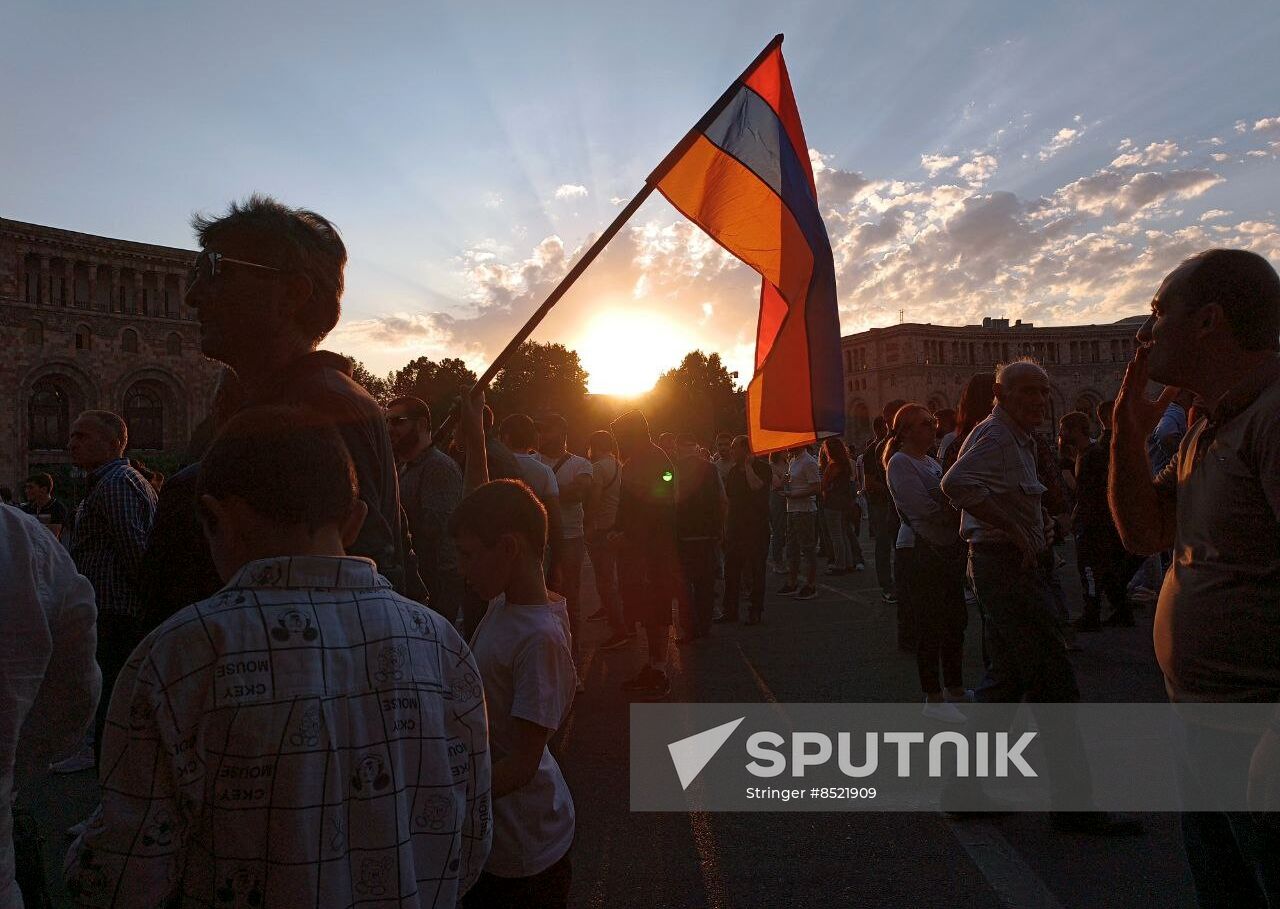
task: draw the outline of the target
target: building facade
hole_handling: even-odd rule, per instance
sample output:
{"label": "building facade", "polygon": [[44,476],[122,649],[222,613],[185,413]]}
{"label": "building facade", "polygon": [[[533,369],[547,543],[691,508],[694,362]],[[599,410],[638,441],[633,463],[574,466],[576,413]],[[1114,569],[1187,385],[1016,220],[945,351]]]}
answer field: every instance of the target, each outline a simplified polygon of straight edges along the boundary
{"label": "building facade", "polygon": [[70,423],[82,409],[105,409],[122,415],[129,426],[129,454],[171,469],[198,423],[206,417],[220,366],[200,354],[199,327],[193,312],[181,303],[186,277],[196,254],[191,251],[91,235],[0,218],[0,341],[5,355],[0,361],[0,483],[19,491],[22,479],[37,470],[66,478],[75,476],[66,447]]}
{"label": "building facade", "polygon": [[1134,316],[1109,324],[1036,328],[1033,324],[986,317],[980,325],[959,326],[907,323],[873,329],[842,338],[842,354],[845,388],[847,439],[860,444],[872,436],[872,421],[888,402],[898,399],[922,403],[934,410],[956,407],[966,382],[974,373],[994,371],[996,365],[1022,357],[1032,357],[1047,370],[1051,383],[1050,415],[1053,422],[1072,409],[1091,413],[1099,402],[1114,398],[1135,348],[1135,335],[1145,316]]}

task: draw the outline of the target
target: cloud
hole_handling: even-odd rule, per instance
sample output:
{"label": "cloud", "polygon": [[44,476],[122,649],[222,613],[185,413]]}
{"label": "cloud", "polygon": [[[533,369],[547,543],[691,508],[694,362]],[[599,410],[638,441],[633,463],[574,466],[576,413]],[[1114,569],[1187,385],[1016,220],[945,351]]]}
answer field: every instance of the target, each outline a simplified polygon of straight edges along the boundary
{"label": "cloud", "polygon": [[960,166],[958,172],[961,177],[976,187],[984,185],[998,167],[998,162],[994,155],[987,153],[975,153],[974,157],[968,162]]}
{"label": "cloud", "polygon": [[1280,129],[1280,115],[1275,117],[1263,118],[1256,121],[1253,125],[1253,131],[1268,131]]}
{"label": "cloud", "polygon": [[1074,210],[1091,215],[1111,214],[1121,217],[1129,217],[1171,199],[1183,200],[1197,197],[1223,181],[1222,177],[1206,169],[1175,170],[1166,172],[1148,171],[1132,175],[1111,169],[1104,169],[1088,177],[1078,179],[1059,190],[1057,199]]}
{"label": "cloud", "polygon": [[940,173],[956,166],[960,161],[960,156],[944,156],[939,154],[921,155],[920,164],[930,177],[935,177]]}
{"label": "cloud", "polygon": [[[1209,167],[1179,166],[1185,155],[1175,142],[1138,137],[1117,147],[1112,165],[1063,180],[1039,194],[1022,195],[999,185],[999,162],[994,151],[921,157],[918,171],[911,160],[901,173],[865,173],[836,167],[832,154],[809,150],[836,267],[844,332],[896,322],[899,309],[912,321],[971,325],[986,315],[1004,315],[1052,324],[1111,321],[1141,311],[1164,275],[1187,256],[1214,245],[1246,248],[1280,261],[1280,225],[1257,209],[1240,215],[1212,205],[1212,192],[1227,180]],[[666,319],[691,331],[701,347],[735,359],[731,368],[749,370],[757,315],[759,278],[694,225],[660,206],[644,222],[633,221],[615,238],[533,337],[576,344],[598,308],[625,307]],[[553,234],[536,241],[483,241],[461,252],[454,263],[458,291],[452,301],[422,300],[419,315],[399,297],[386,316],[344,323],[339,347],[372,362],[374,349],[464,356],[475,368],[497,352],[563,276],[593,236],[565,239]],[[1188,136],[1187,148],[1220,145]],[[1060,129],[1044,148],[1055,140],[1080,142]],[[1229,140],[1223,161],[1242,155]],[[1183,205],[1201,197],[1211,204]]]}
{"label": "cloud", "polygon": [[1072,128],[1064,127],[1057,132],[1044,147],[1039,150],[1038,157],[1041,162],[1047,161],[1076,142],[1084,132],[1084,128]]}
{"label": "cloud", "polygon": [[585,186],[577,184],[562,184],[554,190],[554,198],[557,200],[580,198],[584,198],[588,196],[588,191]]}
{"label": "cloud", "polygon": [[1219,153],[1212,153],[1209,157],[1214,161],[1220,163],[1230,160],[1232,156],[1230,154],[1218,152]]}
{"label": "cloud", "polygon": [[[1120,168],[1137,166],[1146,167],[1158,164],[1169,163],[1182,154],[1176,143],[1170,140],[1163,142],[1154,142],[1148,145],[1145,149],[1130,151],[1115,158],[1111,163],[1111,167]],[[1122,143],[1120,151],[1132,147]]]}
{"label": "cloud", "polygon": [[814,149],[809,149],[809,154],[819,198],[824,206],[844,206],[854,202],[871,185],[871,181],[860,172],[844,170],[836,167],[830,163],[833,156],[824,154]]}
{"label": "cloud", "polygon": [[504,198],[500,193],[494,192],[489,192],[483,198],[482,203],[486,208],[495,209],[499,208],[505,202]]}

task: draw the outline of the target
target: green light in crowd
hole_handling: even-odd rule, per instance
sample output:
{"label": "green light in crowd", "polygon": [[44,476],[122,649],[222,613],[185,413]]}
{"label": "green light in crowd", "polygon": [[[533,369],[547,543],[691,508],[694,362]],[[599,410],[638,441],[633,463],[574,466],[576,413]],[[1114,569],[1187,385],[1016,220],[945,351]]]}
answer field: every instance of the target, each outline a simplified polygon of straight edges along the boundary
{"label": "green light in crowd", "polygon": [[666,470],[662,475],[662,480],[665,482],[671,482],[674,477],[672,471]]}

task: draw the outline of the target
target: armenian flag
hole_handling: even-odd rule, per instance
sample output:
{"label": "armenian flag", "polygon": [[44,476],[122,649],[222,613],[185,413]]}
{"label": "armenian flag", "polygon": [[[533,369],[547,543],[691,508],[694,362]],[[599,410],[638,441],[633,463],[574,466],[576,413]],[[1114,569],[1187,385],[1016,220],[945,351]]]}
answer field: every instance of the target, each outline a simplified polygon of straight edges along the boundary
{"label": "armenian flag", "polygon": [[807,444],[844,433],[843,377],[840,360],[840,331],[832,250],[818,205],[815,182],[804,134],[782,53],[779,34],[654,173],[649,181],[681,212],[736,257],[758,272],[762,278],[756,342],[755,370],[747,390],[748,427],[753,451],[761,453]]}

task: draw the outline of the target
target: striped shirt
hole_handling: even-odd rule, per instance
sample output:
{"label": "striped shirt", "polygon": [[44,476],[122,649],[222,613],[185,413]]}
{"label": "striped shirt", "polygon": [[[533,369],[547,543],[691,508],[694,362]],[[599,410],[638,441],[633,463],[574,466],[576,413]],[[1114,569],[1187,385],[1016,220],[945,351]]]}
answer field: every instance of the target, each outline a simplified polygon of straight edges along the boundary
{"label": "striped shirt", "polygon": [[100,761],[103,802],[67,855],[67,887],[81,906],[350,906],[451,907],[478,876],[487,858],[491,840],[490,764],[483,685],[471,652],[451,625],[432,611],[395,593],[368,558],[307,556],[269,558],[246,563],[215,596],[183,608],[142,641],[119,677],[111,700]]}
{"label": "striped shirt", "polygon": [[108,614],[138,617],[142,606],[138,591],[139,570],[154,518],[157,496],[151,484],[122,457],[104,463],[88,474],[88,493],[77,508],[69,548],[77,570],[89,580],[95,591],[99,615]]}

